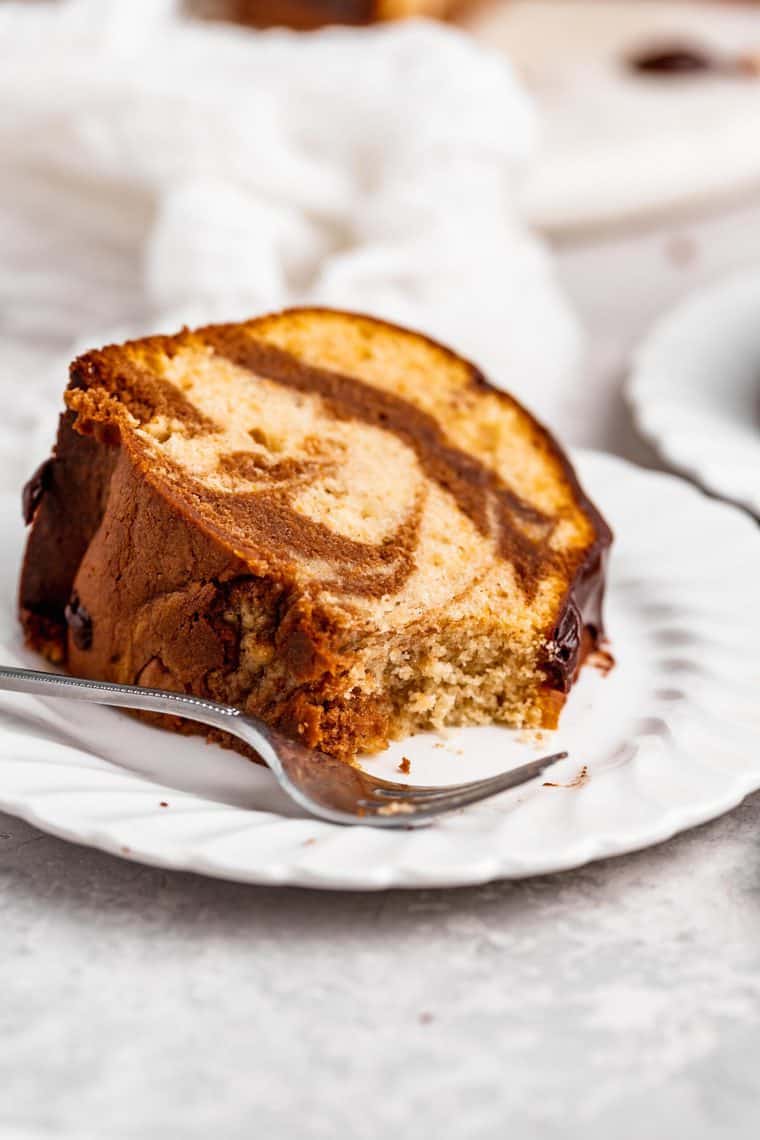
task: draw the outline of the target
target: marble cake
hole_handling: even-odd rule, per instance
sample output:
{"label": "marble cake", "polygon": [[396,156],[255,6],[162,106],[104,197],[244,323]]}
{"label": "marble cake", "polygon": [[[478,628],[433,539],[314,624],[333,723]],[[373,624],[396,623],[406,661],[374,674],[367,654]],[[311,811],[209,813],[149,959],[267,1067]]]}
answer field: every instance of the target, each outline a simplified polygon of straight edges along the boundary
{"label": "marble cake", "polygon": [[582,491],[567,459],[550,435],[511,397],[491,387],[473,365],[421,335],[373,319],[329,310],[302,309],[245,322],[153,337],[88,353],[74,361],[55,452],[25,489],[25,510],[31,526],[20,586],[20,614],[28,644],[77,675],[190,692],[247,709],[309,744],[344,759],[381,748],[392,737],[440,725],[498,722],[513,726],[553,726],[587,649],[600,637],[604,556],[612,535]]}

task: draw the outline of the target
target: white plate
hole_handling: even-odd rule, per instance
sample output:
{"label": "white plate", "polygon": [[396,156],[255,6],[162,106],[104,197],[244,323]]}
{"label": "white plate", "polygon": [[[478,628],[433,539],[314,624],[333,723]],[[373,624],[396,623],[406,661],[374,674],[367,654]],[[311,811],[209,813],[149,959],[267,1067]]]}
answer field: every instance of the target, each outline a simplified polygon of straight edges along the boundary
{"label": "white plate", "polygon": [[672,467],[694,478],[707,490],[731,500],[760,516],[760,272],[753,270],[696,293],[657,324],[637,352],[626,392],[638,427]]}
{"label": "white plate", "polygon": [[531,164],[519,200],[524,215],[531,224],[551,233],[574,232],[649,218],[754,192],[760,183],[760,150],[755,143],[760,129],[760,85],[746,78],[712,73],[655,78],[633,74],[622,62],[633,51],[655,45],[697,44],[730,57],[760,48],[760,13],[755,5],[661,3],[636,0],[513,0],[509,3],[492,1],[468,7],[461,18],[481,42],[504,51],[526,81],[541,114],[543,146]]}
{"label": "white plate", "polygon": [[[608,622],[617,664],[607,677],[588,667],[569,700],[559,732],[530,743],[504,728],[453,731],[445,741],[422,735],[395,747],[367,767],[391,777],[402,754],[411,758],[413,780],[445,782],[493,772],[536,752],[567,748],[571,754],[551,779],[571,783],[585,765],[589,776],[577,787],[545,787],[538,783],[445,818],[426,831],[404,832],[343,828],[304,817],[282,797],[268,773],[233,753],[146,727],[114,711],[4,694],[0,700],[0,807],[60,836],[149,863],[244,881],[332,888],[442,887],[554,871],[646,846],[728,810],[760,785],[758,682],[760,540],[755,525],[742,513],[710,500],[682,480],[638,469],[610,456],[588,453],[578,456],[581,476],[617,532],[609,584]],[[0,518],[6,540],[0,561],[2,608],[0,660],[33,662],[20,648],[11,606],[21,540],[16,505],[5,499]]]}

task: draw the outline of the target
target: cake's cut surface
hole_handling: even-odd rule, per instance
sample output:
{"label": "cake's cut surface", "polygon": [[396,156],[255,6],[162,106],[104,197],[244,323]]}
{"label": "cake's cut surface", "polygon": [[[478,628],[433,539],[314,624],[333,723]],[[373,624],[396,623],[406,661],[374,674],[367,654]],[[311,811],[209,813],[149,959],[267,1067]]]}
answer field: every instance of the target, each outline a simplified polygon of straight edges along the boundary
{"label": "cake's cut surface", "polygon": [[514,726],[552,726],[577,671],[582,652],[600,633],[603,556],[611,538],[605,523],[584,496],[565,457],[549,435],[510,397],[491,388],[472,365],[422,336],[364,317],[323,310],[295,310],[237,325],[214,326],[91,352],[74,362],[55,454],[27,488],[26,505],[32,525],[21,583],[21,614],[28,642],[79,675],[192,692],[246,708],[323,751],[348,758],[383,746],[389,737],[443,724],[501,722]]}

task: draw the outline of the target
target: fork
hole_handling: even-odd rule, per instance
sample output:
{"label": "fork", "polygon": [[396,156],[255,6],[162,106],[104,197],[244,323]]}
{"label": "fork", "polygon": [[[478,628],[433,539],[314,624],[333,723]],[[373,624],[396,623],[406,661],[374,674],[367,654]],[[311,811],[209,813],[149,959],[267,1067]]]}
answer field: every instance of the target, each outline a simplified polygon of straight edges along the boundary
{"label": "fork", "polygon": [[284,791],[301,807],[315,816],[338,824],[356,824],[390,828],[423,826],[440,814],[475,803],[539,777],[547,768],[568,755],[561,751],[497,775],[467,783],[445,786],[406,785],[378,779],[358,768],[295,742],[257,718],[232,707],[189,695],[138,686],[101,682],[27,669],[0,667],[0,689],[44,697],[65,697],[98,704],[184,717],[230,733],[252,748],[267,765]]}

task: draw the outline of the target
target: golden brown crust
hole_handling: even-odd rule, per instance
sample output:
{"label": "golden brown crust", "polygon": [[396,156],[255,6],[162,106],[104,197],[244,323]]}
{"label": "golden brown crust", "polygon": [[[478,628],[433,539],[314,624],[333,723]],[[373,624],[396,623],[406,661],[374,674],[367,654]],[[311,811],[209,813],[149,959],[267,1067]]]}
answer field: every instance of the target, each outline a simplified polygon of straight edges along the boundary
{"label": "golden brown crust", "polygon": [[[547,631],[546,690],[535,697],[546,723],[556,717],[559,693],[568,689],[577,671],[584,625],[599,633],[603,554],[610,541],[609,529],[581,491],[571,467],[554,440],[507,395],[492,388],[475,368],[427,338],[413,338],[465,372],[470,389],[495,394],[506,409],[516,409],[547,469],[568,488],[574,511],[589,532],[589,540],[569,551],[555,551],[550,543],[556,519],[527,502],[488,466],[447,439],[437,419],[406,399],[334,369],[307,365],[263,336],[283,314],[238,326],[219,326],[102,349],[75,360],[54,458],[26,496],[32,524],[21,580],[20,611],[28,643],[77,674],[187,691],[248,708],[313,746],[343,757],[384,746],[394,722],[394,705],[387,692],[346,691],[347,679],[362,654],[346,626],[346,607],[339,614],[296,578],[295,563],[301,555],[322,560],[346,595],[369,598],[395,592],[413,570],[421,508],[417,505],[388,539],[379,545],[350,538],[295,511],[290,496],[328,462],[317,439],[298,460],[265,461],[256,453],[234,451],[219,455],[218,471],[253,489],[224,494],[157,460],[135,430],[162,417],[180,425],[185,436],[201,439],[217,431],[217,424],[164,375],[164,362],[185,351],[202,349],[294,392],[317,394],[334,419],[364,422],[395,434],[414,454],[427,479],[445,490],[482,534],[496,530],[498,552],[512,564],[528,599],[549,567],[565,584],[564,596]],[[371,318],[345,317],[407,338],[412,334]],[[335,317],[329,310],[298,310],[296,319]]]}

